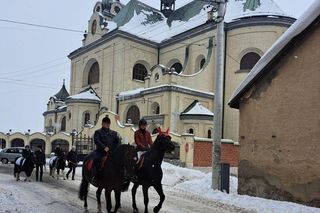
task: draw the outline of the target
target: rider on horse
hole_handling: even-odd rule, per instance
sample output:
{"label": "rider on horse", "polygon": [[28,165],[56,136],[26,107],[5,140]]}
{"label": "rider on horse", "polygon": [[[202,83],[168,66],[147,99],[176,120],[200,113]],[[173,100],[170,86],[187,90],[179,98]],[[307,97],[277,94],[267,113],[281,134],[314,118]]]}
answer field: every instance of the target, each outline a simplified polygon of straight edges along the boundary
{"label": "rider on horse", "polygon": [[54,151],[55,155],[55,156],[60,157],[62,153],[62,151],[60,145],[61,144],[57,144],[57,145]]}
{"label": "rider on horse", "polygon": [[146,120],[142,118],[139,122],[139,128],[134,134],[134,140],[136,144],[137,154],[138,154],[138,158],[140,161],[141,156],[147,152],[145,151],[148,151],[153,143],[152,140],[150,132],[147,130],[146,129],[147,125],[147,121]]}
{"label": "rider on horse", "polygon": [[93,180],[97,179],[97,178],[99,171],[103,165],[101,165],[101,161],[104,156],[105,156],[110,152],[114,151],[120,144],[120,139],[117,132],[110,129],[111,120],[107,117],[106,116],[102,121],[102,128],[95,131],[94,136],[94,142],[96,146],[96,148],[94,162],[92,173],[93,173]]}
{"label": "rider on horse", "polygon": [[30,146],[28,145],[26,145],[25,148],[22,153],[22,158],[23,158],[20,162],[20,166],[23,166],[24,161],[27,159],[33,158],[32,157],[32,153],[30,149]]}

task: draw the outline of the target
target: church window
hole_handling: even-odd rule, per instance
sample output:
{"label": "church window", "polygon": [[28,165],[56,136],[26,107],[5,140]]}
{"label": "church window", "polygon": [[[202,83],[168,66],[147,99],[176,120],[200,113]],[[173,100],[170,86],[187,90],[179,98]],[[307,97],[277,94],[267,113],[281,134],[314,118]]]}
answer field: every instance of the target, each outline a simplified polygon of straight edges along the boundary
{"label": "church window", "polygon": [[120,11],[120,7],[119,6],[115,6],[114,9],[114,10],[117,15]]}
{"label": "church window", "polygon": [[200,61],[200,69],[202,69],[206,61],[204,58]]}
{"label": "church window", "polygon": [[86,112],[84,116],[84,125],[89,124],[90,120],[90,113]]}
{"label": "church window", "polygon": [[98,62],[94,62],[96,63],[93,63],[89,71],[88,78],[88,85],[94,84],[99,82],[99,66]]}
{"label": "church window", "polygon": [[207,138],[212,138],[212,133],[211,129],[208,130],[208,134]]}
{"label": "church window", "polygon": [[133,79],[135,80],[139,80],[144,81],[146,76],[147,76],[147,70],[145,66],[139,63],[137,64],[135,64],[133,68]]}
{"label": "church window", "polygon": [[152,102],[151,109],[151,114],[155,114],[156,115],[160,114],[160,107],[159,103],[155,102],[153,104]]}
{"label": "church window", "polygon": [[194,134],[194,132],[193,128],[190,128],[188,131],[189,134]]}
{"label": "church window", "polygon": [[91,32],[93,36],[96,32],[97,25],[97,21],[95,20],[93,20],[91,27]]}
{"label": "church window", "polygon": [[250,53],[245,54],[242,58],[240,62],[240,70],[251,70],[259,60],[261,57],[257,53],[253,52],[248,52]]}
{"label": "church window", "polygon": [[126,121],[131,120],[131,123],[135,125],[139,125],[138,124],[140,117],[140,111],[138,107],[136,106],[131,106],[128,110],[126,117]]}
{"label": "church window", "polygon": [[171,70],[175,69],[173,70],[178,73],[180,73],[182,71],[182,67],[183,68],[181,63],[177,62],[178,63],[174,63],[171,67]]}
{"label": "church window", "polygon": [[64,116],[61,121],[61,131],[66,131],[66,117]]}

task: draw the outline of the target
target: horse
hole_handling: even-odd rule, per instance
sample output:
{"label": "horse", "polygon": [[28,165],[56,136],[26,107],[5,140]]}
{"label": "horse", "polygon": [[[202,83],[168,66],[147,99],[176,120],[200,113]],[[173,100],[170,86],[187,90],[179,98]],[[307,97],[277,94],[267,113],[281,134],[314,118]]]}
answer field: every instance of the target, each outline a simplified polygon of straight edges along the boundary
{"label": "horse", "polygon": [[82,168],[82,179],[79,192],[79,198],[84,201],[84,212],[88,212],[87,198],[89,185],[92,184],[98,188],[96,192],[97,203],[98,213],[102,212],[101,209],[101,201],[100,197],[103,189],[105,190],[106,206],[107,212],[110,213],[112,208],[111,196],[111,192],[114,191],[115,195],[116,204],[113,212],[116,212],[120,208],[121,192],[128,189],[123,188],[124,184],[127,180],[132,179],[135,174],[134,172],[137,162],[137,153],[135,147],[128,144],[122,144],[117,147],[114,151],[107,156],[107,160],[102,163],[101,168],[100,174],[96,181],[92,182],[92,172],[91,172],[93,161],[94,156],[94,152],[85,157],[84,162]]}
{"label": "horse", "polygon": [[62,152],[63,153],[59,156],[54,156],[50,158],[49,164],[50,172],[50,176],[52,176],[54,178],[55,171],[57,171],[57,180],[59,179],[60,173],[60,169],[62,173],[63,180],[66,180],[64,173],[64,170],[66,166],[66,157],[64,153]]}
{"label": "horse", "polygon": [[30,157],[26,158],[20,157],[15,160],[14,167],[14,176],[16,179],[16,181],[19,181],[20,179],[20,173],[25,171],[26,177],[24,181],[26,181],[31,182],[30,177],[32,173],[34,168],[35,168],[35,160],[33,155]]}
{"label": "horse", "polygon": [[166,132],[162,132],[161,128],[158,128],[158,135],[156,139],[151,147],[141,158],[137,168],[136,173],[138,178],[138,182],[132,181],[134,184],[132,190],[132,206],[135,213],[139,211],[136,204],[136,192],[139,186],[142,185],[143,195],[144,196],[145,212],[146,213],[148,212],[148,205],[149,201],[148,194],[148,190],[152,185],[160,197],[160,201],[157,206],[152,210],[155,212],[159,212],[165,199],[165,194],[164,196],[161,180],[162,182],[163,173],[161,167],[162,162],[164,157],[164,153],[167,151],[172,152],[175,148],[174,144],[172,143],[171,138],[168,134],[169,130],[168,128]]}

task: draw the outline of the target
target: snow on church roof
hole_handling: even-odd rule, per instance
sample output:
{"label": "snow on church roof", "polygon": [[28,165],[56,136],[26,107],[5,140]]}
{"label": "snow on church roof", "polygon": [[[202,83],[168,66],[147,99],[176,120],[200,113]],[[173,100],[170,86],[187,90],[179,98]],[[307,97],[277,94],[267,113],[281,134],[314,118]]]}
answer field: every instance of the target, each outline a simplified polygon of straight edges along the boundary
{"label": "snow on church roof", "polygon": [[315,1],[303,15],[280,37],[262,57],[253,68],[248,75],[242,82],[236,90],[229,102],[229,105],[232,107],[237,108],[239,104],[239,100],[242,94],[264,73],[264,71],[269,71],[265,68],[269,65],[274,61],[274,59],[281,55],[281,54],[285,48],[290,46],[291,42],[292,41],[314,22],[314,20],[320,16],[320,1]]}
{"label": "snow on church roof", "polygon": [[196,101],[190,105],[185,111],[180,114],[183,115],[203,115],[212,116],[215,114],[201,104],[201,102]]}
{"label": "snow on church roof", "polygon": [[89,88],[79,93],[68,97],[67,100],[87,100],[98,101],[100,102],[101,100],[97,95],[93,89],[91,88]]}
{"label": "snow on church roof", "polygon": [[[208,3],[201,1],[194,0],[192,1],[185,1],[182,7],[177,9],[167,18],[157,9],[154,8],[137,0],[131,0],[110,22],[116,23],[118,28],[117,29],[145,39],[159,43],[181,33],[206,23],[207,21],[207,11],[203,9]],[[244,17],[259,16],[287,16],[276,4],[273,0],[229,0],[227,4],[227,10],[225,20],[227,22],[232,22]],[[112,27],[109,32],[117,28]]]}

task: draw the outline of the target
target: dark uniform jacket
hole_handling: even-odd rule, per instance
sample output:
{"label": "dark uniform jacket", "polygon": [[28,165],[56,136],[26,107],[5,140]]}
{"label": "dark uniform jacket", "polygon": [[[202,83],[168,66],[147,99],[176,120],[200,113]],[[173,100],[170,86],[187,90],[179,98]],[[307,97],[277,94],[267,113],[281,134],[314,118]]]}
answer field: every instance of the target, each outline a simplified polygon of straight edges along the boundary
{"label": "dark uniform jacket", "polygon": [[24,149],[22,153],[22,157],[26,159],[31,158],[32,157],[32,153],[30,149],[29,151],[25,149]]}
{"label": "dark uniform jacket", "polygon": [[36,160],[36,164],[39,165],[45,165],[46,163],[46,159],[45,155],[43,151],[37,150],[35,153]]}
{"label": "dark uniform jacket", "polygon": [[56,156],[60,157],[62,153],[62,151],[60,147],[56,147],[54,151],[55,155]]}
{"label": "dark uniform jacket", "polygon": [[98,151],[103,151],[107,146],[110,150],[110,152],[111,152],[120,145],[120,140],[117,132],[109,129],[103,128],[100,129],[95,131],[94,138],[94,142],[96,146]]}
{"label": "dark uniform jacket", "polygon": [[68,166],[76,166],[76,165],[78,162],[77,158],[77,154],[76,152],[71,150],[71,151],[68,152],[67,157],[67,161],[69,162],[73,162],[68,164],[70,165]]}
{"label": "dark uniform jacket", "polygon": [[136,146],[137,151],[147,151],[151,146],[153,144],[150,132],[146,130],[145,131],[138,129],[140,130],[135,131],[134,138],[135,142],[137,146],[137,148]]}

